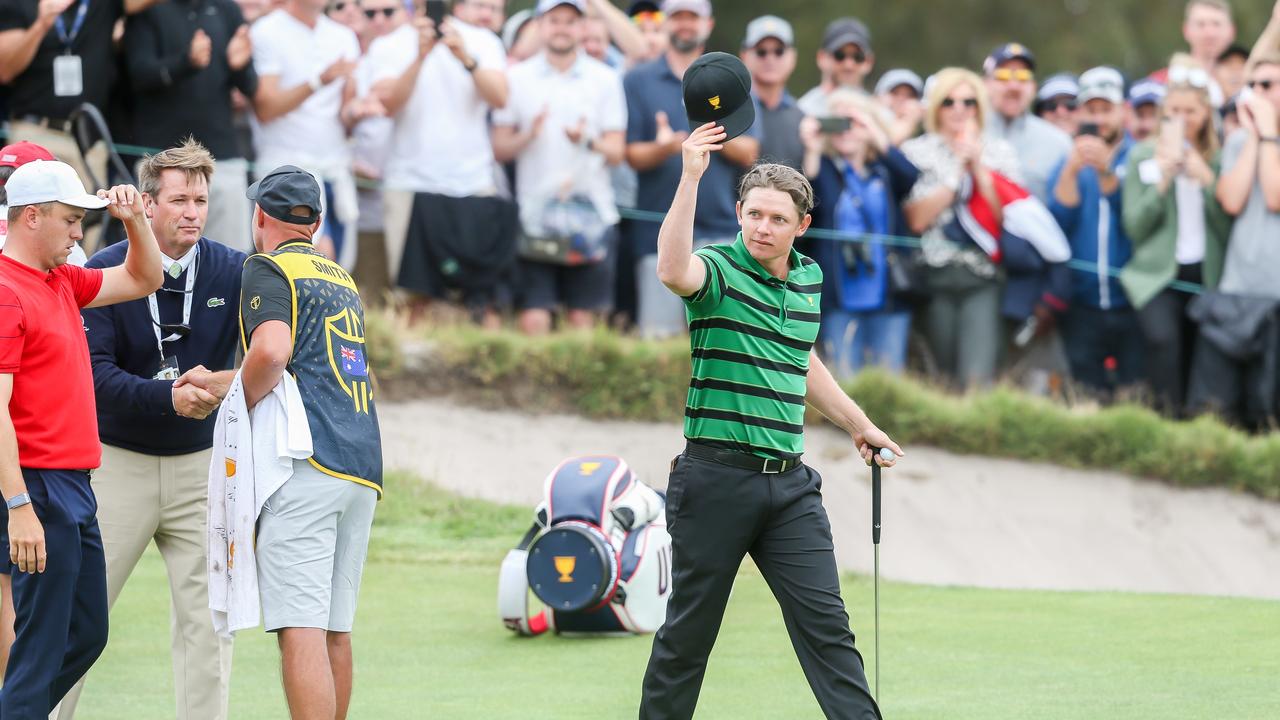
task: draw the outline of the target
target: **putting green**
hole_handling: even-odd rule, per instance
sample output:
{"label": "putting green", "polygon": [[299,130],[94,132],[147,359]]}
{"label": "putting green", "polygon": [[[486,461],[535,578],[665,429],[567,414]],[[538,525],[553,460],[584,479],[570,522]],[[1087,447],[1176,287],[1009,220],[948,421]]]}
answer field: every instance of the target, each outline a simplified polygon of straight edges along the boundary
{"label": "putting green", "polygon": [[[884,711],[890,719],[1093,718],[1275,718],[1280,672],[1280,602],[1174,596],[997,591],[883,583],[880,638],[885,656]],[[516,639],[498,624],[495,607],[497,569],[503,554],[527,526],[528,511],[459,499],[400,475],[388,479],[389,494],[379,510],[354,638],[358,673],[350,718],[527,718],[556,720],[633,717],[651,639],[647,637],[574,640],[555,637]],[[741,572],[704,685],[698,718],[820,718],[767,587],[749,562]],[[168,628],[168,587],[160,557],[153,550],[143,558],[113,613],[110,646],[91,674],[78,714],[81,720],[173,717]],[[246,631],[237,638],[230,715],[237,720],[286,718],[273,637],[259,631]],[[849,576],[843,585],[855,632],[871,669],[871,578]],[[892,565],[892,547],[884,547],[882,562]]]}

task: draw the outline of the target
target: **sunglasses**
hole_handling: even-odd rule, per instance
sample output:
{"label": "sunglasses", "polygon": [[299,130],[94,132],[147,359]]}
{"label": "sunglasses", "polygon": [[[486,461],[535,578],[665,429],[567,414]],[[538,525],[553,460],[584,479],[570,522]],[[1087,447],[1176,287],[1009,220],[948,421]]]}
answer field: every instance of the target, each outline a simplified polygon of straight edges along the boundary
{"label": "sunglasses", "polygon": [[756,57],[763,59],[768,57],[771,55],[779,58],[784,56],[787,50],[785,47],[769,48],[759,48],[759,47],[754,50]]}
{"label": "sunglasses", "polygon": [[380,12],[385,18],[389,19],[392,18],[399,8],[389,7],[387,8],[364,9],[364,13],[367,19],[371,20],[375,19]]}
{"label": "sunglasses", "polygon": [[343,2],[337,2],[330,5],[327,12],[333,13],[342,12],[346,7],[353,3]]}
{"label": "sunglasses", "polygon": [[837,63],[841,63],[848,59],[853,59],[855,63],[862,64],[866,59],[866,55],[862,50],[856,49],[851,52],[847,52],[842,49],[831,53]]}
{"label": "sunglasses", "polygon": [[1059,108],[1074,111],[1077,107],[1077,101],[1069,99],[1051,99],[1042,102],[1042,107],[1045,112],[1056,112]]}
{"label": "sunglasses", "polygon": [[1177,65],[1170,68],[1168,72],[1168,82],[1170,86],[1188,86],[1205,91],[1209,88],[1210,80],[1209,75],[1202,69],[1198,67],[1188,67],[1184,65]]}
{"label": "sunglasses", "polygon": [[1266,80],[1251,80],[1246,83],[1250,89],[1258,89],[1264,92],[1269,91],[1273,85],[1280,83],[1280,81],[1277,81],[1268,79]]}
{"label": "sunglasses", "polygon": [[958,103],[962,104],[965,108],[972,109],[978,107],[978,102],[976,98],[967,98],[957,101],[956,99],[948,97],[941,101],[941,107],[946,108],[952,108]]}
{"label": "sunglasses", "polygon": [[994,79],[1001,82],[1017,81],[1022,82],[1034,81],[1034,73],[1028,69],[1001,68],[993,70],[991,74]]}

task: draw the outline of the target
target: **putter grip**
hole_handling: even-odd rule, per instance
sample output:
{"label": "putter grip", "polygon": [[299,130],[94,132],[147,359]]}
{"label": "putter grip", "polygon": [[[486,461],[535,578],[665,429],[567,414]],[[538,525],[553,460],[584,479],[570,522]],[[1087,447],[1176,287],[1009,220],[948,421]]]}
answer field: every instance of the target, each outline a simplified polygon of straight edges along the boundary
{"label": "putter grip", "polygon": [[879,453],[879,448],[872,448],[873,452],[872,469],[872,536],[874,545],[878,545],[880,541],[881,529],[881,468],[874,455]]}

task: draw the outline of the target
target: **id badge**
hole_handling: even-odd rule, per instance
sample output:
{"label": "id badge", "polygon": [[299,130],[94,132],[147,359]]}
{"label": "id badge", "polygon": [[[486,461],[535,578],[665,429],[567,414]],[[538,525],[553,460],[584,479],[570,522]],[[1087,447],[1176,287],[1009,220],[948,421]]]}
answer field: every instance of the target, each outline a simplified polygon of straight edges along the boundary
{"label": "id badge", "polygon": [[81,58],[76,55],[58,55],[53,62],[53,76],[54,94],[59,97],[80,96],[83,92],[83,79]]}
{"label": "id badge", "polygon": [[163,359],[157,372],[153,379],[158,380],[177,381],[181,376],[181,374],[176,356],[171,355]]}

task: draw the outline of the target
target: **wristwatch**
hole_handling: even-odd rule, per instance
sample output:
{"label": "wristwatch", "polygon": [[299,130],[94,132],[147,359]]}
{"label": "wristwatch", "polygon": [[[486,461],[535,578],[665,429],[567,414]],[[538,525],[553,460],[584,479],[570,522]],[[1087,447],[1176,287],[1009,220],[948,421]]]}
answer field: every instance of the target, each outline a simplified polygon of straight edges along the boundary
{"label": "wristwatch", "polygon": [[477,60],[473,57],[468,57],[467,60],[462,63],[465,70],[469,73],[473,73],[477,68],[478,64]]}
{"label": "wristwatch", "polygon": [[1275,143],[1280,144],[1280,135],[1275,136],[1259,136],[1259,142],[1264,143]]}
{"label": "wristwatch", "polygon": [[13,510],[31,503],[31,499],[28,493],[23,492],[8,499],[6,503],[8,509]]}

